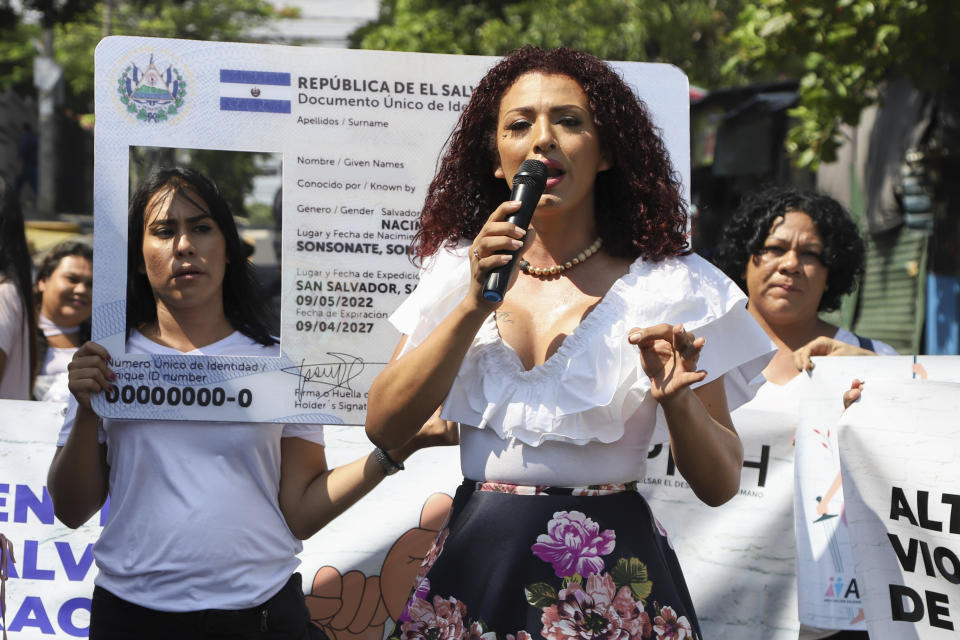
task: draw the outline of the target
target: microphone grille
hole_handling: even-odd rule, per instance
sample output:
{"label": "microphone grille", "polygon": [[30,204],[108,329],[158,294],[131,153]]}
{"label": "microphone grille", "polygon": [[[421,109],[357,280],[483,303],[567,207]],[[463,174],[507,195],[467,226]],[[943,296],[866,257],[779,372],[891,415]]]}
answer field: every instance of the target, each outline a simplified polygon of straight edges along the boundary
{"label": "microphone grille", "polygon": [[542,162],[535,159],[528,159],[521,164],[513,179],[513,186],[524,184],[545,186],[547,175],[547,166]]}

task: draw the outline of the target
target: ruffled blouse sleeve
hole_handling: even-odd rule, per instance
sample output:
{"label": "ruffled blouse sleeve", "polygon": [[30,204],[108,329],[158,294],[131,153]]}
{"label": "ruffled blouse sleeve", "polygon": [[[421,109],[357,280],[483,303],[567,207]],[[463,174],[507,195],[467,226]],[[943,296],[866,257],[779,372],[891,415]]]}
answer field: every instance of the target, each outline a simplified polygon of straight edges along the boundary
{"label": "ruffled blouse sleeve", "polygon": [[667,301],[673,310],[663,310],[658,322],[683,323],[686,329],[707,340],[697,365],[707,372],[707,377],[698,386],[723,376],[729,410],[733,411],[753,398],[759,388],[765,381],[761,373],[775,353],[776,346],[747,310],[747,298],[737,285],[714,266],[695,253],[678,260],[682,267],[670,263],[662,265],[668,280],[683,279],[682,271],[689,271],[689,287],[679,287]]}
{"label": "ruffled blouse sleeve", "polygon": [[456,247],[442,248],[435,254],[425,259],[421,268],[418,286],[390,317],[390,321],[400,332],[408,337],[404,347],[398,358],[421,343],[460,302],[468,292],[470,272],[467,252],[470,244],[462,243]]}
{"label": "ruffled blouse sleeve", "polygon": [[[654,262],[638,259],[544,364],[526,371],[514,351],[500,339],[493,313],[483,324],[466,355],[444,405],[442,417],[483,429],[490,429],[503,439],[514,439],[533,447],[552,440],[570,444],[611,443],[620,440],[628,429],[641,429],[650,437],[657,422],[665,435],[656,402],[649,397],[650,381],[642,371],[638,349],[626,341],[630,328],[682,323],[687,330],[707,339],[698,364],[709,373],[703,384],[724,375],[730,410],[750,399],[764,379],[760,373],[776,348],[746,310],[746,297],[732,281],[699,256],[691,255]],[[424,269],[419,287],[390,319],[408,338],[406,350],[420,343],[465,296],[469,282],[468,246],[449,252],[441,251]]]}

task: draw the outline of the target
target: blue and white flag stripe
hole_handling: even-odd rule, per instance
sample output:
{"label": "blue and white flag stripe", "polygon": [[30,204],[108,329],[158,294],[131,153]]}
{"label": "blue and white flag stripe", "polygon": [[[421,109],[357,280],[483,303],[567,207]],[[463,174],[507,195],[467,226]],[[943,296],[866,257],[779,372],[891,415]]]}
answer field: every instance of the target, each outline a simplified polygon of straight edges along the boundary
{"label": "blue and white flag stripe", "polygon": [[[220,96],[230,98],[249,98],[254,97],[269,100],[290,100],[290,88],[267,85],[223,84],[220,89]],[[255,96],[250,92],[255,91]]]}
{"label": "blue and white flag stripe", "polygon": [[286,72],[250,71],[246,70],[224,69],[220,69],[220,83],[227,83],[286,86],[288,88],[291,84],[291,74]]}
{"label": "blue and white flag stripe", "polygon": [[291,73],[224,69],[220,69],[220,110],[277,113],[291,113]]}

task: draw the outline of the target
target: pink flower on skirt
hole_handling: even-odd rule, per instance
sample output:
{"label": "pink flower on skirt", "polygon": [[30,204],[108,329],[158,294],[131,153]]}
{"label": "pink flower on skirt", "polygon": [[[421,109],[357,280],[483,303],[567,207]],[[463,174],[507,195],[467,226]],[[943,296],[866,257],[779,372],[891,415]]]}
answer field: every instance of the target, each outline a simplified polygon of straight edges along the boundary
{"label": "pink flower on skirt", "polygon": [[631,629],[637,629],[636,624],[627,624],[618,611],[614,603],[615,586],[609,575],[601,577],[594,575],[587,580],[586,589],[577,582],[570,582],[567,588],[559,591],[557,604],[544,607],[541,619],[543,626],[541,633],[548,640],[631,640]]}
{"label": "pink flower on skirt", "polygon": [[482,482],[479,487],[479,491],[513,494],[520,493],[518,485],[514,484],[493,482]]}
{"label": "pink flower on skirt", "polygon": [[[631,638],[649,638],[652,634],[652,624],[649,616],[643,609],[643,604],[634,599],[629,586],[622,586],[616,593],[612,600],[612,604],[614,609],[620,617],[622,626],[630,633]],[[607,574],[603,576],[607,583],[607,590],[615,589],[612,578]],[[591,576],[588,580],[588,590],[591,581],[596,576]]]}
{"label": "pink flower on skirt", "polygon": [[670,606],[665,606],[660,609],[659,615],[655,616],[653,628],[657,635],[657,639],[672,640],[685,640],[689,638],[693,638],[693,632],[690,624],[685,615],[677,618],[676,613]]}
{"label": "pink flower on skirt", "polygon": [[419,598],[413,598],[408,603],[406,613],[411,620],[402,623],[402,640],[461,640],[464,634],[464,628],[463,619],[467,610],[465,605],[452,597],[445,599],[435,594],[432,603]]}
{"label": "pink flower on skirt", "polygon": [[571,495],[593,497],[593,496],[606,495],[622,492],[626,490],[626,485],[622,484],[609,484],[591,485],[584,487],[579,487],[573,488]]}
{"label": "pink flower on skirt", "polygon": [[604,565],[601,556],[611,553],[615,545],[615,532],[611,530],[600,531],[599,525],[579,511],[557,511],[548,523],[548,533],[539,535],[536,542],[531,548],[535,555],[545,561],[551,563],[557,576],[563,578],[575,575],[587,576],[603,571]]}
{"label": "pink flower on skirt", "polygon": [[418,578],[426,574],[435,563],[442,551],[450,531],[449,527],[444,527],[438,534],[434,540],[430,548],[425,555],[418,572]]}

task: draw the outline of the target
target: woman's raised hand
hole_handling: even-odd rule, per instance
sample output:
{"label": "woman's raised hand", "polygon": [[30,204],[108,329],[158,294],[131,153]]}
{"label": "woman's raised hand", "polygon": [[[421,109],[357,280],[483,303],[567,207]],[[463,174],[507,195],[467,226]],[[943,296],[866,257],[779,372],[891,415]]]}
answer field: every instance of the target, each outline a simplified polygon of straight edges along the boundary
{"label": "woman's raised hand", "polygon": [[848,408],[861,397],[862,392],[864,388],[864,382],[856,378],[852,380],[850,388],[842,395],[843,399],[844,409]]}
{"label": "woman's raised hand", "polygon": [[110,360],[110,355],[104,347],[92,341],[88,341],[77,350],[68,366],[68,388],[81,406],[91,410],[90,395],[96,393],[108,390],[116,376],[107,365]]}
{"label": "woman's raised hand", "polygon": [[828,337],[821,336],[814,339],[793,352],[793,361],[796,368],[800,371],[812,371],[815,366],[811,359],[814,356],[869,356],[876,355],[875,352]]}
{"label": "woman's raised hand", "polygon": [[629,332],[628,341],[640,348],[641,362],[644,373],[651,379],[651,393],[658,402],[668,400],[681,391],[706,378],[707,372],[696,368],[701,350],[705,343],[705,338],[698,338],[684,330],[682,325],[671,325],[664,323],[646,328],[634,328]]}
{"label": "woman's raised hand", "polygon": [[496,307],[499,303],[492,303],[483,299],[482,290],[490,271],[507,263],[510,259],[510,255],[497,253],[499,251],[518,251],[523,245],[526,231],[514,224],[505,220],[520,208],[521,201],[506,201],[494,210],[470,246],[471,286],[471,299],[491,307]]}

